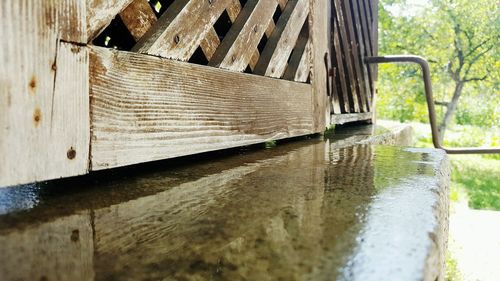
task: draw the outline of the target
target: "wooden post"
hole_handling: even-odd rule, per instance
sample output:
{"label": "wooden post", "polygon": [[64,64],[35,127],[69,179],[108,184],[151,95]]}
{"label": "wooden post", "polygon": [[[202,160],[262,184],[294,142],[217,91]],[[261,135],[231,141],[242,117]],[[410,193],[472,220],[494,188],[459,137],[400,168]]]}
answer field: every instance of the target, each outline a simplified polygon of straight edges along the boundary
{"label": "wooden post", "polygon": [[320,0],[310,0],[310,22],[312,46],[312,77],[311,82],[313,90],[313,97],[312,95],[314,112],[314,128],[317,133],[322,133],[330,122],[330,111],[329,102],[327,94],[327,87],[328,75],[325,63],[325,55],[329,56],[329,50],[328,45],[330,41],[329,38],[328,26],[330,14],[330,1]]}

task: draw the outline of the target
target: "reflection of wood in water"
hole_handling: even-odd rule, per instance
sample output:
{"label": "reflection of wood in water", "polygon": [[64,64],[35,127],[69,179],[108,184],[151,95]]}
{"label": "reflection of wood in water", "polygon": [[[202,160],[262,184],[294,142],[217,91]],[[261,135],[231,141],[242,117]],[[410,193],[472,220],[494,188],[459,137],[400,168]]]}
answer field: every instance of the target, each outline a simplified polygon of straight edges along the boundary
{"label": "reflection of wood in water", "polygon": [[[322,143],[306,146],[300,146],[287,153],[245,164],[234,165],[217,173],[203,175],[192,180],[179,180],[177,185],[159,193],[141,197],[92,210],[92,215],[73,215],[59,218],[38,226],[31,226],[0,236],[0,246],[6,250],[2,258],[7,266],[26,258],[25,266],[35,264],[39,266],[25,271],[1,269],[0,276],[36,279],[45,276],[50,280],[67,279],[71,280],[108,279],[132,280],[143,279],[185,280],[235,280],[239,279],[258,280],[276,280],[330,279],[332,271],[342,267],[345,258],[356,245],[356,235],[360,228],[360,221],[373,189],[373,149],[369,146],[335,149]],[[48,232],[54,237],[32,247],[33,241],[43,241]],[[78,242],[72,240],[74,229],[78,229]],[[23,247],[32,249],[30,253],[23,252]]]}
{"label": "reflection of wood in water", "polygon": [[93,261],[93,251],[92,232],[89,212],[83,212],[80,214],[59,218],[54,221],[32,226],[21,232],[15,231],[0,236],[0,280],[94,280]]}
{"label": "reflection of wood in water", "polygon": [[[221,279],[244,278],[266,280],[265,276],[283,276],[292,281],[298,273],[290,268],[300,268],[301,258],[300,252],[309,252],[313,249],[319,250],[320,227],[324,171],[316,166],[324,161],[324,146],[320,144],[296,150],[286,155],[233,169],[186,184],[157,195],[143,198],[96,211],[95,223],[96,231],[96,271],[99,280],[115,277],[134,279],[141,278],[158,278],[168,276],[179,278],[210,278],[217,274]],[[110,259],[114,259],[113,276],[108,275]]]}

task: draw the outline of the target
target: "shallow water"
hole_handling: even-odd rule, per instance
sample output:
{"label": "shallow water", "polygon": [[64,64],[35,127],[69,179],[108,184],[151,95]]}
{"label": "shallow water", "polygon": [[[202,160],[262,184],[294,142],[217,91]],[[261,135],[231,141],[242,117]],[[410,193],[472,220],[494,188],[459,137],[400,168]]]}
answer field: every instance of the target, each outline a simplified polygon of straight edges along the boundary
{"label": "shallow water", "polygon": [[348,145],[349,134],[325,140],[312,139],[283,144],[271,149],[256,149],[233,151],[224,155],[213,154],[96,174],[89,177],[0,189],[0,280],[420,280],[429,243],[428,234],[434,226],[433,207],[438,184],[435,175],[445,156],[432,150],[416,150],[384,146]]}

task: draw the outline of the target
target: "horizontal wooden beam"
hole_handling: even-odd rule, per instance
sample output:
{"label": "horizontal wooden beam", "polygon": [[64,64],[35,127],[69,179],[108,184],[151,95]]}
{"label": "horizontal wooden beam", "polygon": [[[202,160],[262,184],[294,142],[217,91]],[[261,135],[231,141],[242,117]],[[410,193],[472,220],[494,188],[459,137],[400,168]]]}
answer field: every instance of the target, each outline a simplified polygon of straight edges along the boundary
{"label": "horizontal wooden beam", "polygon": [[312,90],[311,85],[234,72],[139,54],[119,51],[92,46],[90,55],[91,69],[91,117],[92,121],[91,156],[91,170],[97,170],[198,153],[264,142],[270,140],[286,138],[316,133],[313,121]]}

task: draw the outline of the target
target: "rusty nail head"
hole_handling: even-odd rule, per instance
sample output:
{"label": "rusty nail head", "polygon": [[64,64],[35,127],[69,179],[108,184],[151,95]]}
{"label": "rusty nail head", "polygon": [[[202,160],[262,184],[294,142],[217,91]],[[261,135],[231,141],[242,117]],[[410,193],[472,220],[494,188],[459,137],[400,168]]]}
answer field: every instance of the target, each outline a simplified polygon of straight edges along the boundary
{"label": "rusty nail head", "polygon": [[67,152],[67,158],[71,160],[75,158],[76,156],[76,152],[72,146]]}

